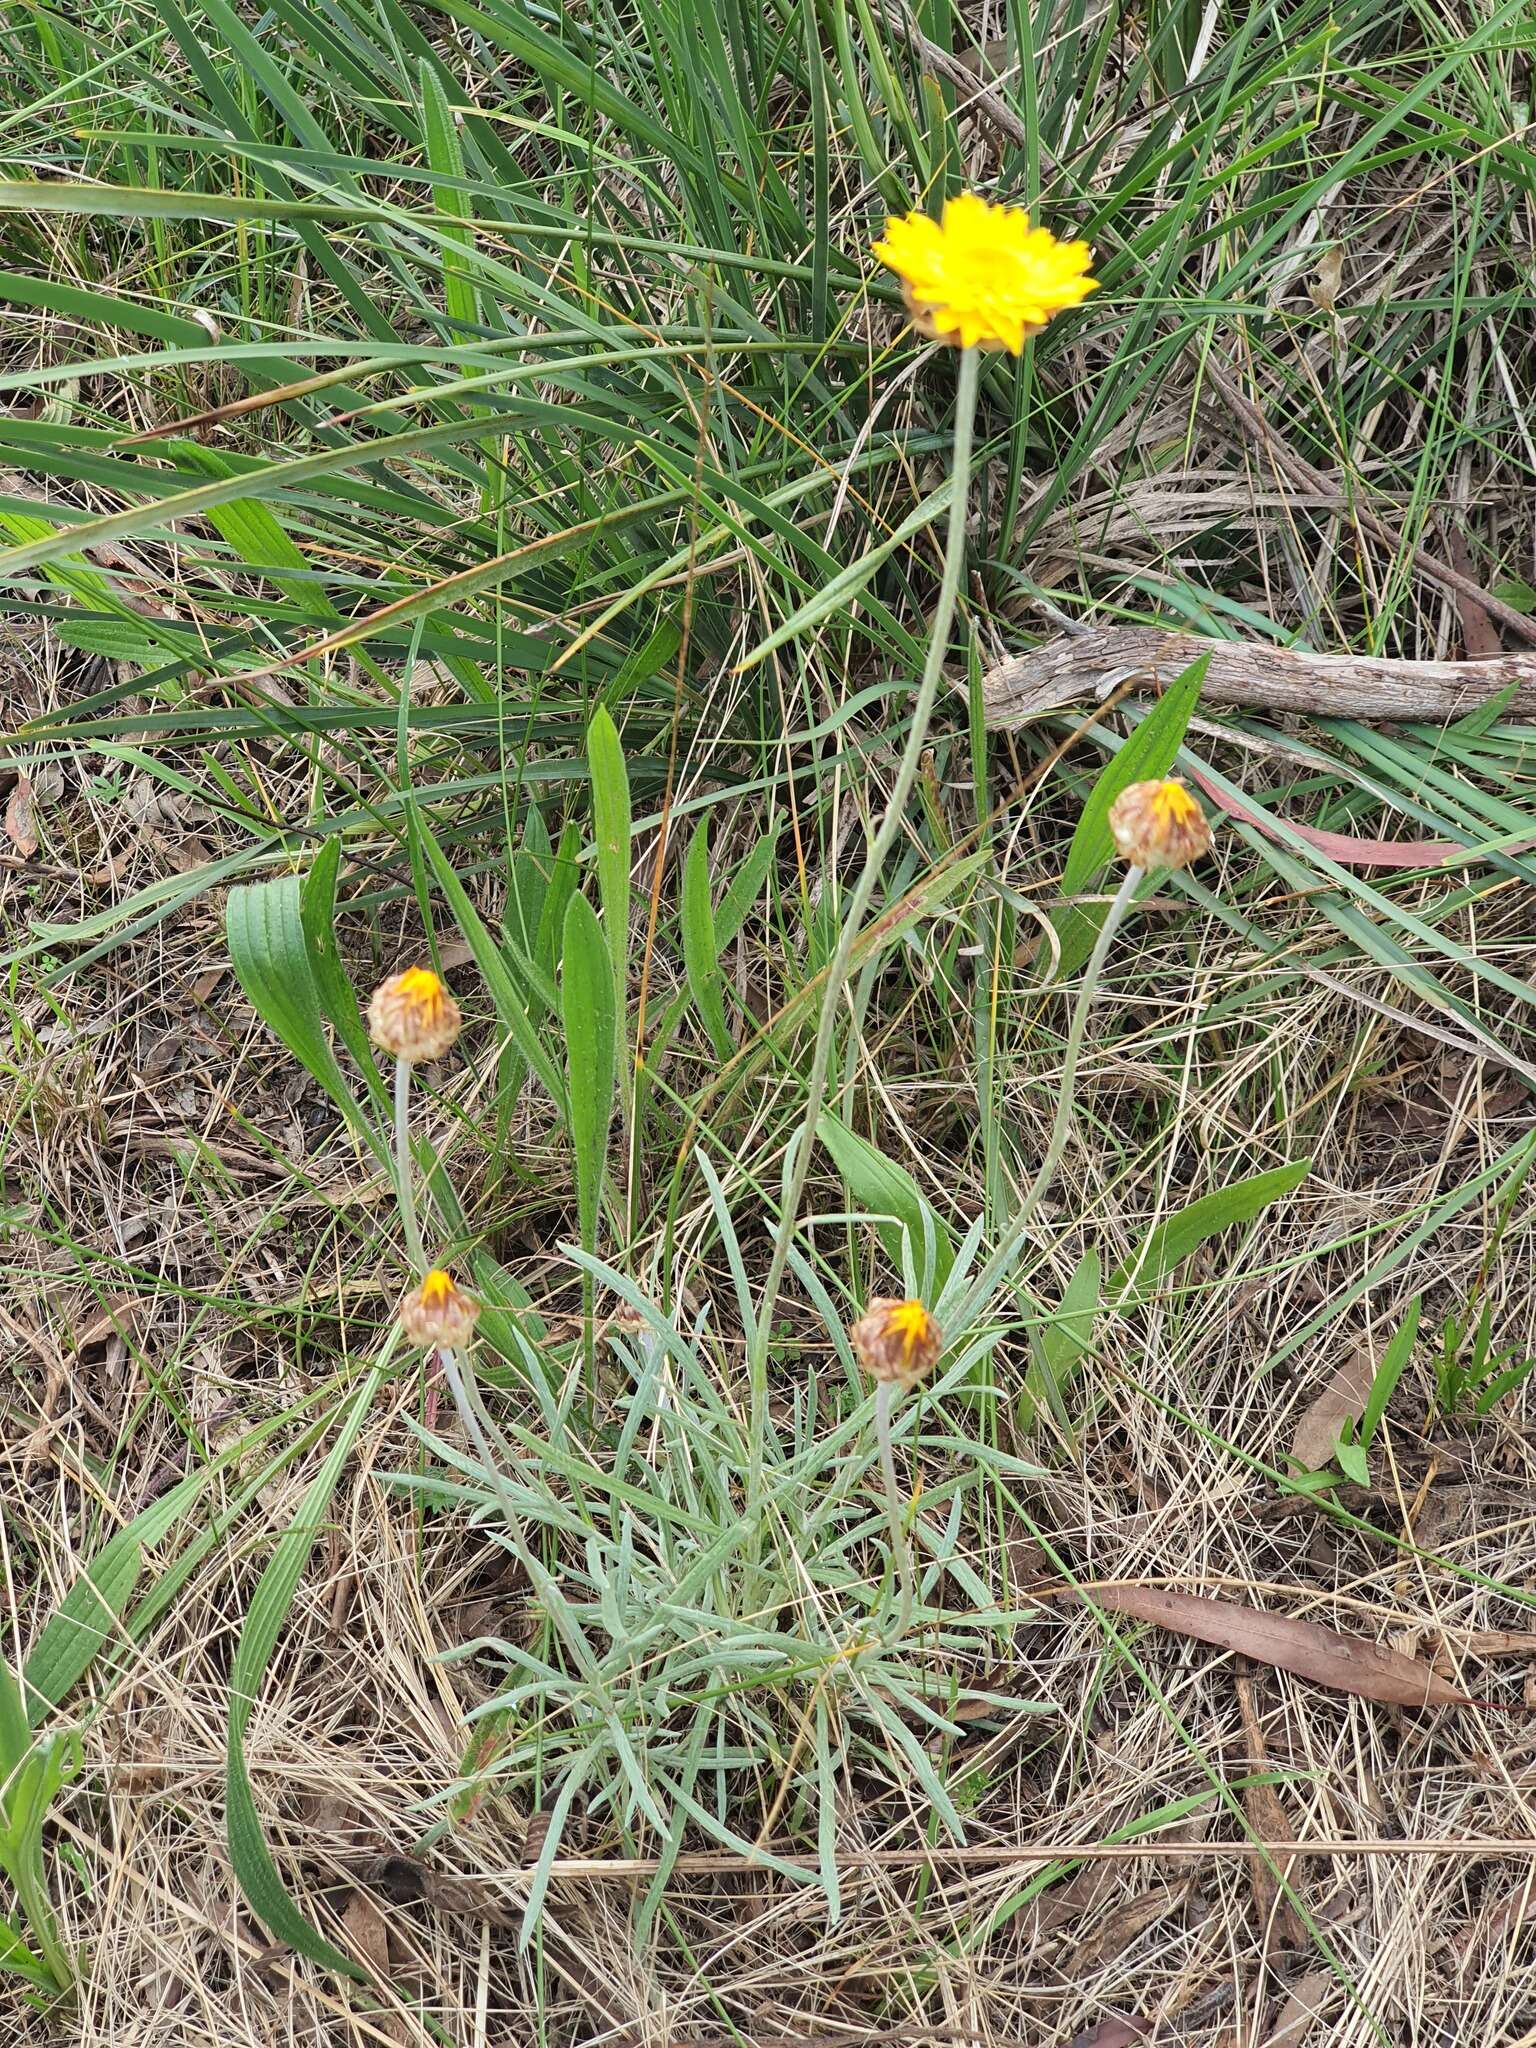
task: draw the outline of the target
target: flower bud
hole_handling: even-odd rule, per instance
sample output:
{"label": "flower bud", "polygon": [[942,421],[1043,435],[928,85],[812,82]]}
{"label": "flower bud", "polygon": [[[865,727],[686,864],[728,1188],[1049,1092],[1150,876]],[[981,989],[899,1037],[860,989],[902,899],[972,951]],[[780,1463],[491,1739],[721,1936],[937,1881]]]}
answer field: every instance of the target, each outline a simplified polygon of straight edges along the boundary
{"label": "flower bud", "polygon": [[414,1065],[438,1058],[454,1044],[462,1025],[458,1004],[438,976],[428,968],[414,967],[386,979],[373,994],[368,1011],[370,1034],[375,1044],[385,1053]]}
{"label": "flower bud", "polygon": [[1183,867],[1203,856],[1209,847],[1211,836],[1207,819],[1196,800],[1179,780],[1172,778],[1134,783],[1122,791],[1109,810],[1108,824],[1121,859],[1143,869]]}
{"label": "flower bud", "polygon": [[465,1348],[472,1336],[481,1305],[460,1290],[447,1270],[435,1269],[427,1274],[420,1287],[405,1296],[398,1312],[407,1340],[423,1347],[453,1350]]}
{"label": "flower bud", "polygon": [[934,1366],[943,1348],[942,1332],[920,1300],[872,1297],[863,1316],[849,1328],[850,1342],[861,1365],[876,1380],[912,1387]]}

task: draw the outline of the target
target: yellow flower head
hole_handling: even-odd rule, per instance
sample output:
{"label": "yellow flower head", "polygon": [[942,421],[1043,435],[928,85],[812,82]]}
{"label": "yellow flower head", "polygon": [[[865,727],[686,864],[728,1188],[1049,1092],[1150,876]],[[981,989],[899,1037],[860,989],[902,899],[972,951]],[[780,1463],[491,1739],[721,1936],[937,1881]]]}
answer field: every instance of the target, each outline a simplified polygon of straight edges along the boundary
{"label": "yellow flower head", "polygon": [[444,984],[432,970],[415,966],[384,981],[374,993],[368,1009],[371,1039],[387,1054],[414,1064],[440,1057],[456,1041],[461,1025],[460,1009]]}
{"label": "yellow flower head", "polygon": [[963,193],[945,202],[941,223],[920,212],[888,221],[883,239],[872,244],[872,254],[901,277],[907,308],[919,332],[959,347],[1003,348],[1014,354],[1058,312],[1081,303],[1098,284],[1089,274],[1093,252],[1084,240],[1058,241],[1047,228],[1031,226],[1028,211],[990,203],[974,193]]}
{"label": "yellow flower head", "polygon": [[1210,844],[1210,827],[1198,803],[1180,781],[1172,778],[1131,784],[1116,798],[1107,818],[1119,855],[1127,862],[1143,868],[1185,866],[1204,855]]}
{"label": "yellow flower head", "polygon": [[420,1287],[405,1296],[399,1310],[401,1324],[409,1341],[420,1346],[452,1350],[463,1348],[470,1340],[481,1306],[458,1288],[450,1273],[442,1269],[435,1269],[427,1274]]}
{"label": "yellow flower head", "polygon": [[863,1316],[851,1326],[849,1337],[859,1362],[874,1379],[912,1386],[934,1366],[943,1348],[943,1334],[921,1300],[872,1297]]}

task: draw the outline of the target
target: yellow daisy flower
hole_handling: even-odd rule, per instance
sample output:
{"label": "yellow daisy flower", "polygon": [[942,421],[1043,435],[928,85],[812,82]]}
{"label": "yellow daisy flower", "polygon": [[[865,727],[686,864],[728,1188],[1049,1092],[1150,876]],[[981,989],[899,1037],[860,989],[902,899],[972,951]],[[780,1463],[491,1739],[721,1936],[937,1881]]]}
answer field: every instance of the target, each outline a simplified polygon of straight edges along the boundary
{"label": "yellow daisy flower", "polygon": [[447,1269],[430,1270],[419,1287],[406,1295],[399,1307],[400,1322],[409,1341],[419,1346],[459,1350],[469,1343],[481,1305],[459,1289]]}
{"label": "yellow daisy flower", "polygon": [[374,992],[368,1011],[370,1034],[375,1044],[387,1054],[414,1064],[438,1058],[450,1048],[459,1034],[461,1019],[459,1008],[446,986],[432,970],[415,966],[385,980]]}
{"label": "yellow daisy flower", "polygon": [[872,1297],[863,1316],[851,1326],[849,1334],[854,1352],[866,1371],[878,1381],[894,1381],[910,1388],[932,1368],[943,1348],[942,1332],[921,1300]]}
{"label": "yellow daisy flower", "polygon": [[1202,857],[1210,846],[1210,827],[1197,801],[1178,779],[1171,778],[1130,784],[1117,798],[1108,813],[1109,828],[1121,858],[1141,868],[1182,867]]}
{"label": "yellow daisy flower", "polygon": [[887,222],[884,238],[872,244],[872,253],[901,278],[908,311],[919,332],[958,347],[1003,348],[1014,354],[1058,312],[1081,303],[1098,284],[1089,274],[1093,252],[1084,240],[1058,241],[1047,228],[1032,226],[1027,210],[992,204],[975,193],[963,193],[945,202],[941,223],[920,212]]}

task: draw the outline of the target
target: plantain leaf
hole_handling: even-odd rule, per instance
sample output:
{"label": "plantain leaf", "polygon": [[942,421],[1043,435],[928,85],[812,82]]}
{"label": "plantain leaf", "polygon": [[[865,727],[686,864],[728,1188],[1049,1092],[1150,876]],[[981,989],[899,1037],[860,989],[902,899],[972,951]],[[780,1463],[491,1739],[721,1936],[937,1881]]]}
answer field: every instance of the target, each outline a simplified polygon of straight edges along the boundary
{"label": "plantain leaf", "polygon": [[918,1293],[930,1301],[941,1293],[954,1264],[955,1252],[951,1235],[911,1175],[827,1110],[818,1118],[818,1135],[840,1170],[853,1203],[876,1218],[876,1228],[888,1260],[899,1274],[910,1270],[906,1247],[910,1245],[910,1268]]}
{"label": "plantain leaf", "polygon": [[230,891],[226,909],[226,933],[233,967],[243,989],[258,1014],[331,1097],[352,1129],[382,1158],[386,1156],[379,1133],[358,1102],[327,1039],[321,993],[305,927],[301,886],[296,875],[237,887]]}
{"label": "plantain leaf", "polygon": [[591,781],[598,885],[613,975],[616,1017],[625,1013],[629,941],[631,837],[632,829],[630,790],[621,742],[610,712],[601,703],[592,717],[586,738]]}
{"label": "plantain leaf", "polygon": [[1060,1426],[1070,1433],[1070,1422],[1063,1397],[1064,1390],[1075,1375],[1084,1356],[1092,1349],[1101,1294],[1101,1261],[1097,1248],[1090,1247],[1083,1255],[1063,1291],[1056,1314],[1031,1332],[1031,1359],[1019,1405],[1020,1427],[1030,1428],[1041,1406],[1050,1409]]}

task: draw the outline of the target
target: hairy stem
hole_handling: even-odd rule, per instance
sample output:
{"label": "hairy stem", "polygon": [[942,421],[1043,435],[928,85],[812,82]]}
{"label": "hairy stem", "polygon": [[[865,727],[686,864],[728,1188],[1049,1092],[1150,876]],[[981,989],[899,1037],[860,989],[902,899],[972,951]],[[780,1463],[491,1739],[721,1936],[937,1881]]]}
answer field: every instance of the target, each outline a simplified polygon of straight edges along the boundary
{"label": "hairy stem", "polygon": [[896,1480],[891,1420],[899,1385],[893,1380],[881,1380],[876,1389],[875,1418],[881,1468],[890,1527],[891,1544],[899,1582],[899,1603],[896,1624],[886,1641],[897,1641],[905,1635],[913,1614],[916,1590],[914,1566],[905,1524],[905,1509]]}
{"label": "hairy stem", "polygon": [[965,528],[979,364],[977,350],[963,350],[959,366],[949,511],[942,579],[908,737],[886,807],[852,891],[835,953],[826,973],[802,1119],[788,1164],[783,1203],[749,1352],[750,1393],[749,1512],[755,1514],[762,1490],[763,1433],[767,1416],[767,1370],[774,1315],[808,1174],[818,1120],[824,1105],[837,1022],[852,960],[884,864],[904,822],[938,692],[964,560]]}
{"label": "hairy stem", "polygon": [[409,1257],[414,1274],[420,1275],[426,1272],[426,1260],[415,1207],[414,1184],[414,1164],[409,1135],[409,1108],[412,1067],[404,1058],[396,1058],[394,1078],[394,1135],[396,1195]]}
{"label": "hairy stem", "polygon": [[967,1292],[957,1320],[963,1325],[985,1311],[999,1283],[1020,1248],[1039,1203],[1053,1181],[1065,1149],[1074,1114],[1076,1077],[1087,1022],[1110,946],[1145,870],[1129,865],[1100,928],[1070,1015],[1063,1067],[1050,1139],[1038,1170],[1015,1215],[989,1259]]}

